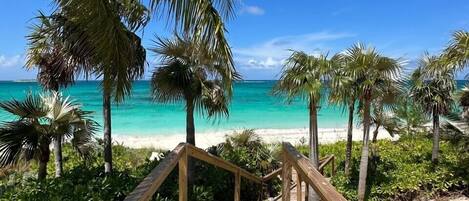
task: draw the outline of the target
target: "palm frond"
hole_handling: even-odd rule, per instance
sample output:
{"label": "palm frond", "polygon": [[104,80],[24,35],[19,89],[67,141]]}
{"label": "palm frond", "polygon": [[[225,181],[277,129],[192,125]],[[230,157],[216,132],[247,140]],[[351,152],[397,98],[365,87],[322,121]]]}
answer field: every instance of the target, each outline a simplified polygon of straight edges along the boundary
{"label": "palm frond", "polygon": [[469,59],[469,32],[462,30],[460,30],[453,33],[453,37],[448,46],[445,50],[443,56],[446,62],[447,62],[451,65],[449,66],[455,67],[459,69],[461,69],[467,66]]}
{"label": "palm frond", "polygon": [[420,60],[418,68],[412,73],[411,90],[411,96],[415,102],[422,106],[427,114],[430,114],[436,111],[440,114],[444,114],[449,112],[454,102],[452,95],[455,89],[454,70],[442,67],[439,67],[441,57],[437,57],[428,55],[424,55],[424,57]]}
{"label": "palm frond", "polygon": [[231,49],[225,36],[225,26],[222,18],[228,19],[234,15],[235,0],[150,0],[150,6],[154,12],[164,11],[160,13],[168,13],[167,18],[173,20],[179,28],[178,30],[186,35],[191,36],[192,40],[202,44],[206,44],[210,52],[216,53],[219,59],[224,66],[225,73],[226,79],[222,79],[229,95],[231,96],[232,92],[231,86],[233,80],[236,80],[239,75],[234,66]]}
{"label": "palm frond", "polygon": [[291,102],[296,96],[306,100],[312,99],[317,102],[320,100],[321,90],[323,88],[323,84],[329,77],[332,71],[330,59],[329,61],[326,55],[321,55],[317,57],[307,54],[301,51],[293,51],[291,56],[286,61],[279,79],[273,90],[273,94],[284,96],[286,97],[287,102]]}
{"label": "palm frond", "polygon": [[17,163],[21,159],[31,160],[36,153],[39,143],[40,135],[37,134],[42,131],[37,129],[37,125],[35,125],[31,122],[25,121],[15,121],[11,122],[5,122],[1,124],[0,129],[0,163],[1,167]]}
{"label": "palm frond", "polygon": [[14,99],[10,101],[0,102],[0,108],[1,108],[13,115],[17,116],[22,119],[27,118],[38,119],[43,117],[47,115],[48,111],[48,110],[44,105],[40,97],[40,96],[29,93],[23,101],[21,101]]}
{"label": "palm frond", "polygon": [[154,72],[151,81],[151,92],[154,100],[161,102],[176,102],[181,100],[185,98],[184,94],[192,92],[191,86],[193,81],[192,70],[191,68],[178,61],[174,61],[174,62],[158,68]]}

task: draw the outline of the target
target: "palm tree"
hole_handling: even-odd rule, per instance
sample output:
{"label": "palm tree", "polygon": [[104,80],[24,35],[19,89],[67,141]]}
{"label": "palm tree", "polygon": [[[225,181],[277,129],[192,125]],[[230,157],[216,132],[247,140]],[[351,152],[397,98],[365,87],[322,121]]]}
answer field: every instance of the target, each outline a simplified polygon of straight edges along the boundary
{"label": "palm tree", "polygon": [[[291,56],[286,61],[278,82],[273,90],[275,94],[287,97],[286,98],[287,102],[290,102],[299,97],[303,100],[307,100],[309,105],[309,142],[310,158],[315,168],[319,168],[319,158],[318,135],[317,113],[320,105],[321,96],[321,92],[324,88],[324,81],[328,79],[332,68],[332,64],[326,55],[313,56],[301,51],[293,51]],[[310,189],[310,200],[315,199],[314,190]]]}
{"label": "palm tree", "polygon": [[112,172],[111,125],[111,96],[117,102],[121,102],[131,91],[132,81],[143,76],[145,63],[145,50],[142,46],[140,38],[135,33],[149,21],[149,11],[138,1],[119,1],[91,0],[87,1],[77,0],[54,0],[58,7],[50,16],[46,16],[51,22],[41,23],[40,27],[44,27],[45,34],[33,36],[32,40],[40,45],[49,39],[55,41],[63,41],[48,51],[52,53],[54,48],[59,48],[58,54],[67,55],[68,60],[80,67],[72,69],[78,74],[83,72],[87,78],[91,74],[98,78],[102,78],[103,97],[104,137],[104,144],[105,172]]}
{"label": "palm tree", "polygon": [[[90,64],[93,68],[84,73],[91,73],[102,79],[103,94],[104,140],[104,150],[105,172],[112,172],[111,125],[111,96],[114,96],[115,101],[120,102],[131,92],[132,81],[143,76],[145,60],[145,50],[141,45],[140,38],[134,33],[146,25],[149,19],[149,11],[138,1],[78,0],[53,0],[59,6],[55,13],[64,17],[60,19],[61,24],[54,30],[63,30],[66,34],[61,35],[68,45],[65,52],[73,54],[75,59],[83,64]],[[235,0],[188,0],[180,1],[172,0],[168,1],[150,0],[150,6],[154,13],[167,14],[169,20],[174,22],[179,31],[192,35],[194,39],[209,44],[210,49],[218,52],[225,63],[229,63],[232,68],[227,70],[234,71],[231,50],[225,38],[225,28],[223,20],[233,17]],[[68,51],[74,49],[78,51]]]}
{"label": "palm tree", "polygon": [[195,136],[194,113],[195,110],[199,111],[209,117],[219,117],[228,116],[228,103],[230,98],[232,86],[231,85],[233,79],[238,79],[239,76],[230,63],[224,63],[223,56],[217,52],[210,50],[209,44],[199,41],[193,40],[193,38],[177,36],[172,40],[158,38],[156,41],[156,47],[151,50],[162,57],[162,64],[154,71],[151,81],[151,90],[154,100],[162,103],[184,101],[186,112],[186,142],[195,145]]}
{"label": "palm tree", "polygon": [[356,44],[341,54],[341,56],[348,66],[346,74],[351,76],[357,82],[360,105],[363,107],[363,129],[364,131],[362,153],[360,163],[360,168],[358,192],[358,196],[359,200],[365,200],[366,180],[368,167],[369,147],[369,136],[371,120],[370,109],[375,94],[380,94],[380,90],[384,89],[386,85],[391,85],[391,83],[396,82],[400,73],[401,66],[399,61],[397,60],[382,56],[373,48],[368,48],[361,44]]}
{"label": "palm tree", "polygon": [[390,127],[395,127],[392,117],[389,113],[393,111],[396,107],[397,103],[403,92],[402,88],[402,84],[398,82],[388,82],[388,84],[383,86],[384,88],[376,91],[380,93],[375,93],[372,104],[371,105],[373,109],[371,116],[371,120],[375,127],[375,130],[373,131],[372,142],[374,143],[376,142],[380,127],[384,127],[386,130],[390,131],[389,135],[393,136],[393,131],[396,129],[390,129]]}
{"label": "palm tree", "polygon": [[357,82],[351,76],[347,75],[347,69],[348,67],[346,62],[342,60],[341,55],[337,53],[331,60],[337,64],[334,70],[332,76],[331,85],[331,91],[329,97],[329,101],[334,104],[338,104],[343,106],[347,108],[348,112],[347,140],[346,144],[345,169],[345,175],[350,176],[351,162],[353,140],[353,133],[354,115],[356,102],[358,98],[358,89]]}
{"label": "palm tree", "polygon": [[440,124],[439,115],[448,114],[453,104],[452,94],[455,89],[454,70],[446,67],[440,57],[425,54],[419,63],[419,67],[413,72],[411,80],[411,96],[415,102],[422,106],[422,107],[427,114],[432,116],[433,124],[433,138],[432,161],[434,163],[438,163],[439,142],[440,132],[439,134]]}
{"label": "palm tree", "polygon": [[[71,62],[73,58],[63,52],[61,49],[64,45],[60,39],[49,32],[55,22],[41,13],[37,18],[40,22],[32,27],[32,33],[27,37],[30,42],[29,45],[26,67],[29,69],[36,67],[38,68],[38,73],[37,77],[39,82],[43,87],[45,89],[57,93],[61,87],[66,87],[74,83],[76,71],[81,68],[76,62]],[[55,176],[59,177],[63,174],[62,151],[62,136],[58,135],[54,139],[55,171]],[[44,39],[42,40],[36,40],[38,39]]]}
{"label": "palm tree", "polygon": [[395,108],[394,109],[394,117],[401,135],[405,134],[409,135],[416,131],[422,130],[425,123],[428,122],[428,117],[424,113],[421,105],[414,102],[410,96],[410,86],[405,87],[405,92],[399,97]]}
{"label": "palm tree", "polygon": [[53,93],[43,97],[29,94],[24,101],[14,100],[0,103],[0,108],[17,117],[17,119],[12,121],[2,123],[0,130],[0,165],[4,166],[16,163],[21,159],[30,160],[37,156],[39,169],[38,170],[38,179],[45,179],[47,174],[47,164],[49,160],[50,151],[49,148],[50,142],[58,136],[72,138],[72,144],[82,155],[86,149],[86,144],[91,140],[96,128],[96,123],[90,119],[90,112],[81,110],[80,106],[67,98],[63,98],[57,93]]}

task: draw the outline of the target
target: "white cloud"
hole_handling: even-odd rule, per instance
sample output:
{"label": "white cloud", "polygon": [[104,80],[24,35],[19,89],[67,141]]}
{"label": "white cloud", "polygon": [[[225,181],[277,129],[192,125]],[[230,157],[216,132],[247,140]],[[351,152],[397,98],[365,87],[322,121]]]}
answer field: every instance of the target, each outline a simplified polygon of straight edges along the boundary
{"label": "white cloud", "polygon": [[285,60],[290,54],[290,49],[304,51],[310,54],[318,54],[322,52],[326,52],[328,49],[325,43],[345,38],[353,37],[353,34],[345,33],[333,33],[325,31],[299,35],[293,35],[277,37],[259,44],[248,47],[237,48],[233,48],[233,50],[237,64],[242,68],[255,69],[263,69],[267,70],[276,69],[280,69]]}
{"label": "white cloud", "polygon": [[277,67],[282,65],[285,61],[285,59],[275,59],[271,57],[269,57],[263,60],[250,59],[247,61],[246,66],[253,69],[273,69]]}
{"label": "white cloud", "polygon": [[241,9],[241,11],[240,11],[242,14],[245,13],[253,15],[261,15],[265,14],[265,10],[257,6],[250,6],[244,5]]}
{"label": "white cloud", "polygon": [[25,61],[23,56],[22,55],[18,55],[10,56],[0,55],[0,68],[3,67],[10,67],[23,66]]}

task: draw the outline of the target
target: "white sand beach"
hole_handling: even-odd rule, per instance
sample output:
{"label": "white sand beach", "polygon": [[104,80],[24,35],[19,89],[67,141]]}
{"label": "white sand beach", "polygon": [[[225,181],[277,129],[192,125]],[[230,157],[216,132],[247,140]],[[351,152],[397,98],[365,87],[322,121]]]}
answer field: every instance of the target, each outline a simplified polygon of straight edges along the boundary
{"label": "white sand beach", "polygon": [[[138,136],[117,135],[113,136],[113,141],[128,147],[135,148],[142,148],[147,147],[165,149],[172,149],[180,143],[185,141],[185,134],[177,134],[173,135]],[[303,137],[308,143],[308,128],[300,128],[296,129],[257,129],[255,130],[258,135],[262,137],[265,142],[273,143],[276,142],[289,142],[293,144],[298,144]],[[204,148],[223,142],[226,135],[232,134],[234,130],[225,130],[227,131],[212,133],[196,133],[196,143],[197,147]],[[347,134],[346,128],[319,128],[319,140],[320,144],[333,143],[339,141],[346,140]],[[379,129],[378,139],[389,139],[394,140],[398,139],[399,136],[391,137],[387,131],[383,129]],[[353,140],[358,141],[362,140],[363,134],[363,130],[360,128],[355,128],[353,134]],[[372,135],[370,134],[370,139]]]}

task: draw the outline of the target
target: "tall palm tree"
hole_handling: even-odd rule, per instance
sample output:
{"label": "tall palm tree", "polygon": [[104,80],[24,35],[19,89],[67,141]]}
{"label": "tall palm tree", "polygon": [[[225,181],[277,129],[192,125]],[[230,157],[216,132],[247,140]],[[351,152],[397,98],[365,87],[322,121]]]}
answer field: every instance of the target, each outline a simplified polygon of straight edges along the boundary
{"label": "tall palm tree", "polygon": [[[41,13],[37,18],[40,22],[32,27],[32,33],[28,35],[29,45],[26,67],[29,69],[36,67],[38,68],[38,72],[37,79],[44,89],[57,93],[58,93],[61,87],[66,87],[74,83],[76,71],[81,68],[76,62],[71,62],[73,58],[72,58],[60,49],[65,45],[60,38],[53,35],[50,31],[52,26],[54,26],[55,21]],[[63,174],[62,151],[62,136],[58,135],[54,139],[55,171],[55,176],[59,177]]]}
{"label": "tall palm tree", "polygon": [[351,162],[352,151],[353,141],[353,129],[355,108],[356,102],[358,98],[358,89],[357,82],[354,78],[347,74],[347,68],[350,67],[345,64],[347,64],[342,58],[340,54],[336,54],[332,59],[333,62],[337,64],[333,72],[332,76],[331,85],[331,91],[329,97],[329,101],[334,104],[338,104],[344,106],[348,111],[348,117],[347,136],[345,162],[345,175],[350,176]]}
{"label": "tall palm tree", "polygon": [[[90,72],[103,79],[102,85],[103,89],[104,144],[105,172],[112,172],[111,125],[111,95],[118,102],[122,101],[131,91],[132,81],[141,77],[144,73],[145,51],[138,36],[133,33],[145,26],[149,19],[149,11],[138,1],[127,1],[119,0],[115,1],[99,0],[53,0],[59,6],[56,12],[64,16],[62,26],[58,26],[56,30],[69,30],[65,36],[66,41],[71,41],[69,48],[80,46],[79,51],[73,52],[82,63],[90,63],[93,68]],[[192,36],[196,39],[208,43],[211,49],[220,53],[225,63],[229,63],[233,67],[232,53],[224,34],[226,30],[222,20],[232,18],[234,13],[235,0],[151,0],[150,5],[152,12],[167,15],[168,19],[176,25],[177,30]],[[75,26],[71,29],[63,29],[71,24]],[[227,69],[232,71],[235,69]]]}
{"label": "tall palm tree", "polygon": [[[330,60],[328,59],[326,55],[313,56],[301,51],[293,51],[290,57],[286,61],[279,80],[273,90],[275,94],[287,97],[286,98],[287,102],[291,102],[297,97],[308,101],[309,109],[309,142],[310,158],[315,168],[319,168],[318,126],[317,119],[317,114],[321,99],[321,92],[325,87],[324,81],[329,78],[332,67]],[[309,199],[315,199],[314,190],[310,189]]]}
{"label": "tall palm tree", "polygon": [[60,45],[52,47],[59,49],[58,53],[66,55],[69,60],[81,68],[74,68],[74,72],[83,72],[87,78],[91,74],[98,78],[102,78],[103,99],[104,135],[104,144],[105,172],[112,172],[111,125],[111,97],[113,96],[115,101],[120,102],[131,92],[132,81],[143,76],[145,63],[145,50],[142,46],[140,38],[135,33],[149,21],[149,11],[138,1],[112,1],[100,0],[96,1],[68,0],[54,0],[58,8],[48,17],[52,23],[41,23],[40,27],[45,27],[45,34],[39,35],[33,35],[32,40],[40,44],[49,39],[56,41],[62,41]]}
{"label": "tall palm tree", "polygon": [[233,78],[238,80],[239,76],[229,63],[224,63],[223,56],[218,52],[212,51],[207,43],[195,40],[193,38],[177,36],[171,40],[158,38],[156,41],[156,47],[151,50],[162,57],[162,64],[154,71],[151,81],[151,90],[154,100],[165,103],[172,102],[185,101],[186,117],[186,142],[195,145],[195,136],[194,111],[197,110],[209,117],[217,117],[228,116],[228,103],[230,98]]}
{"label": "tall palm tree", "polygon": [[371,120],[370,109],[375,94],[380,92],[385,86],[397,81],[400,74],[401,65],[399,61],[397,60],[382,56],[373,48],[369,48],[361,44],[355,44],[340,55],[349,67],[347,70],[347,74],[351,76],[357,82],[360,105],[363,107],[363,129],[364,131],[362,153],[360,163],[360,169],[358,191],[358,196],[359,200],[365,200],[366,180],[368,167],[369,147],[369,136]]}
{"label": "tall palm tree", "polygon": [[438,163],[440,119],[439,116],[449,113],[454,102],[452,95],[455,89],[454,72],[453,68],[447,68],[441,58],[436,56],[431,56],[426,53],[419,63],[419,67],[413,72],[411,80],[411,96],[415,102],[422,106],[425,112],[432,117],[433,123],[433,137],[432,160],[433,163]]}
{"label": "tall palm tree", "polygon": [[81,110],[80,106],[66,98],[62,98],[57,92],[46,96],[28,95],[24,101],[14,100],[0,103],[0,108],[13,115],[18,117],[16,120],[5,122],[0,126],[0,165],[4,166],[16,163],[21,159],[30,160],[37,156],[39,169],[38,170],[38,179],[45,179],[47,174],[47,164],[49,160],[50,151],[49,148],[50,142],[58,136],[73,138],[72,142],[73,146],[81,153],[86,152],[86,144],[91,140],[96,128],[96,123],[90,117],[90,112]]}

